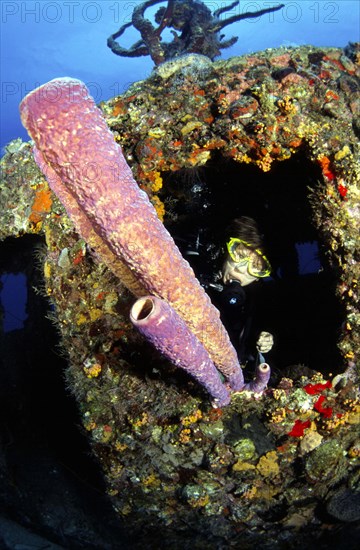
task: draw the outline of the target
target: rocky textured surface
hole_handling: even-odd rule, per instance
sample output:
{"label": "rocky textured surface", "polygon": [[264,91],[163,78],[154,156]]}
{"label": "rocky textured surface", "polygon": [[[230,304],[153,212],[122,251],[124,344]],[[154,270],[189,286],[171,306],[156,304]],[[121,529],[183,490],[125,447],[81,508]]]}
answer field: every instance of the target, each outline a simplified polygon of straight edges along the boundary
{"label": "rocky textured surface", "polygon": [[[212,214],[214,197],[222,197],[218,205],[248,199],[253,189],[264,193],[275,224],[277,211],[270,199],[282,200],[279,192],[296,196],[300,187],[310,207],[299,212],[293,202],[286,206],[301,229],[298,240],[306,239],[301,219],[311,217],[312,232],[320,243],[331,290],[340,308],[338,333],[340,354],[328,368],[327,344],[322,343],[314,361],[304,365],[284,362],[265,395],[256,401],[245,393],[234,396],[229,406],[215,411],[200,388],[157,355],[132,328],[128,317],[133,298],[81,240],[36,166],[30,144],[17,140],[9,144],[2,165],[0,237],[4,239],[35,232],[45,240],[38,254],[43,271],[43,291],[56,309],[51,313],[61,335],[61,345],[68,358],[66,381],[75,397],[94,453],[102,467],[112,505],[124,522],[133,547],[173,548],[234,547],[251,548],[260,543],[268,549],[276,539],[279,547],[328,547],[346,539],[349,549],[356,535],[359,501],[359,438],[360,412],[357,368],[360,336],[358,304],[359,250],[359,136],[360,132],[359,57],[358,47],[317,49],[310,47],[272,50],[213,63],[202,57],[191,55],[157,67],[146,81],[135,84],[122,96],[116,97],[101,106],[110,128],[122,148],[137,181],[148,194],[159,215],[170,228],[179,229],[179,219],[192,220],[199,217],[199,203],[194,188],[201,179],[201,201]],[[321,307],[314,300],[307,319],[300,318],[296,326],[311,325],[311,317]],[[286,185],[276,186],[283,166],[293,167]],[[302,349],[317,347],[309,331],[303,344]],[[254,208],[264,213],[264,204],[257,200]],[[284,213],[282,240],[288,232]],[[304,184],[298,182],[296,171],[304,175]]]}

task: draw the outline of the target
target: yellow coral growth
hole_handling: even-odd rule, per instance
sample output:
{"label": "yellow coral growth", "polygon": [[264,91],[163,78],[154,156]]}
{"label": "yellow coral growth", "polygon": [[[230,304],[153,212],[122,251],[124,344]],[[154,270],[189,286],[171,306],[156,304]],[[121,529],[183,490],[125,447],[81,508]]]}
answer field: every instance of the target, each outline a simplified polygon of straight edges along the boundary
{"label": "yellow coral growth", "polygon": [[128,449],[128,445],[122,443],[118,441],[115,443],[115,447],[116,451],[121,452],[126,451],[124,450]]}
{"label": "yellow coral growth", "polygon": [[180,443],[185,444],[189,443],[191,439],[191,430],[188,428],[186,428],[182,430],[179,435],[179,439]]}
{"label": "yellow coral growth", "polygon": [[142,479],[142,484],[146,487],[159,487],[161,483],[159,479],[155,474],[156,473],[152,473]]}
{"label": "yellow coral growth", "polygon": [[89,367],[84,367],[84,369],[83,369],[85,373],[88,378],[94,378],[98,377],[101,372],[102,368],[100,364],[97,363]]}
{"label": "yellow coral growth", "polygon": [[159,191],[162,187],[163,185],[163,181],[161,175],[162,174],[158,171],[155,171],[154,173],[155,179],[154,177],[154,182],[152,186],[152,191],[155,193]]}
{"label": "yellow coral growth", "polygon": [[273,160],[271,156],[269,154],[265,154],[265,156],[260,159],[256,161],[256,163],[260,168],[263,172],[265,172],[270,171]]}
{"label": "yellow coral growth", "polygon": [[165,207],[163,202],[156,196],[153,196],[151,200],[154,207],[160,220],[163,221],[165,214]]}
{"label": "yellow coral growth", "polygon": [[128,419],[131,425],[136,429],[141,427],[147,424],[149,420],[148,415],[146,412],[143,412],[141,416],[137,418],[130,418]]}
{"label": "yellow coral growth", "polygon": [[233,471],[243,471],[254,470],[255,468],[256,467],[252,464],[247,462],[243,462],[240,458],[232,467]]}
{"label": "yellow coral growth", "polygon": [[265,455],[261,457],[257,465],[257,469],[260,474],[264,477],[274,477],[280,473],[280,470],[276,451],[270,451]]}
{"label": "yellow coral growth", "polygon": [[292,115],[296,113],[297,109],[293,102],[293,101],[292,97],[288,96],[284,96],[283,98],[278,101],[278,105],[281,111],[285,114]]}
{"label": "yellow coral growth", "polygon": [[84,324],[88,322],[88,317],[85,315],[81,313],[76,317],[76,324],[79,326]]}
{"label": "yellow coral growth", "polygon": [[196,409],[192,414],[182,418],[181,421],[181,422],[184,426],[188,426],[195,423],[200,420],[202,419],[202,413],[200,409]]}
{"label": "yellow coral growth", "polygon": [[51,266],[49,262],[47,261],[45,261],[44,266],[44,277],[46,278],[50,278],[51,274]]}
{"label": "yellow coral growth", "polygon": [[89,312],[90,318],[91,321],[95,321],[101,317],[102,316],[102,312],[100,309],[96,308],[91,308]]}

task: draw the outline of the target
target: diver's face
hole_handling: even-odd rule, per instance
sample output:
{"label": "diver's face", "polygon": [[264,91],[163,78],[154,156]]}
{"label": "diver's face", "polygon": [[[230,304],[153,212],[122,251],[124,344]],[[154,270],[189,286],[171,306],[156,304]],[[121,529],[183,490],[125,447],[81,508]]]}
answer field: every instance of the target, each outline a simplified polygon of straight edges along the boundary
{"label": "diver's face", "polygon": [[241,286],[246,286],[258,280],[258,277],[251,275],[248,270],[248,263],[236,263],[228,256],[223,265],[222,271],[224,284],[230,283],[231,281],[235,281],[239,282]]}

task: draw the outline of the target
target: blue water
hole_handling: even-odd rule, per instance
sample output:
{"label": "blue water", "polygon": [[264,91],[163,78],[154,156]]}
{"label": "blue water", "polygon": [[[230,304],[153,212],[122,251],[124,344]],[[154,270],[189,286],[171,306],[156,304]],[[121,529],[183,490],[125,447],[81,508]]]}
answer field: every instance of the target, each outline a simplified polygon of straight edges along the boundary
{"label": "blue water", "polygon": [[[86,82],[97,102],[123,92],[131,82],[144,79],[152,70],[153,64],[150,58],[121,58],[113,54],[106,44],[107,37],[118,29],[124,23],[130,20],[133,9],[141,1],[113,0],[15,1],[1,0],[1,148],[12,139],[19,137],[28,139],[19,119],[18,104],[29,91],[55,77],[64,76],[76,77]],[[286,45],[312,44],[318,46],[344,46],[350,41],[359,41],[360,2],[356,0],[321,0],[245,1],[241,0],[240,5],[223,15],[223,17],[270,7],[281,3],[285,3],[285,8],[279,12],[264,15],[258,19],[243,20],[225,28],[226,37],[239,35],[238,43],[222,53],[225,58],[271,47]],[[122,38],[121,44],[128,47],[140,38],[136,31],[130,27]],[[228,0],[204,0],[211,11],[233,3]],[[148,18],[164,3],[146,11]]]}
{"label": "blue water", "polygon": [[4,314],[3,323],[3,329],[5,332],[9,332],[13,330],[23,328],[27,316],[26,307],[27,299],[26,276],[22,273],[15,274],[5,273],[0,278],[1,287],[0,294],[0,301],[2,305]]}

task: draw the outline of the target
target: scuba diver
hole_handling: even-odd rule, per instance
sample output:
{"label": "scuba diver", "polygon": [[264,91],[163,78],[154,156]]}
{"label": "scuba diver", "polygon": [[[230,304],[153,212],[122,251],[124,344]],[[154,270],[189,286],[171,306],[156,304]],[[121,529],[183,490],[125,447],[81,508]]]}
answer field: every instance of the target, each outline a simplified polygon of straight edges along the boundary
{"label": "scuba diver", "polygon": [[263,239],[257,224],[252,218],[243,216],[232,221],[225,232],[226,242],[226,255],[220,274],[223,285],[210,283],[207,290],[215,306],[219,309],[222,320],[237,351],[240,363],[244,366],[255,362],[255,366],[265,361],[263,354],[268,353],[272,348],[274,341],[271,333],[259,329],[256,325],[256,318],[254,305],[256,290],[253,292],[256,282],[270,276],[271,270],[270,264],[264,253]]}
{"label": "scuba diver", "polygon": [[261,303],[261,295],[256,283],[270,276],[271,266],[265,255],[263,240],[258,225],[253,218],[243,216],[233,220],[225,231],[226,255],[220,270],[214,272],[214,263],[220,262],[223,255],[223,248],[206,238],[206,230],[200,229],[197,234],[195,241],[193,236],[189,238],[176,238],[177,243],[183,254],[190,262],[198,279],[209,295],[213,303],[220,313],[221,319],[237,352],[240,363],[243,367],[248,366],[252,369],[261,363],[266,362],[263,354],[270,352],[274,342],[272,333],[262,330],[261,321],[262,312]]}

